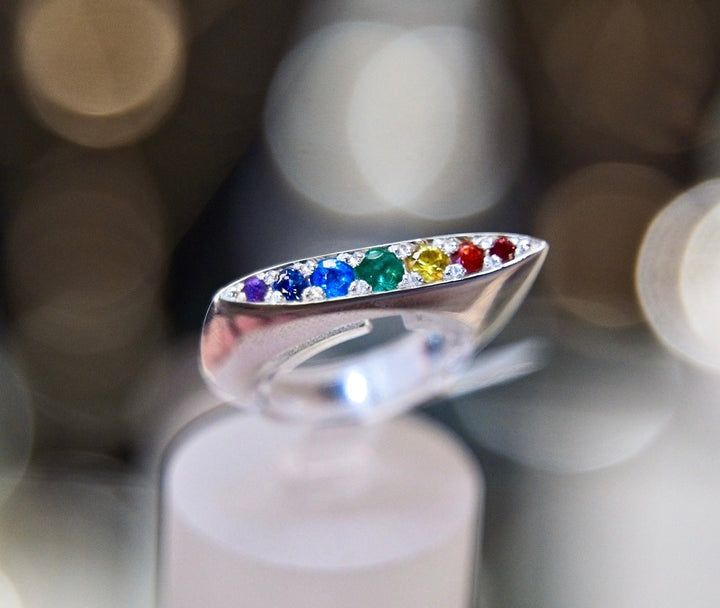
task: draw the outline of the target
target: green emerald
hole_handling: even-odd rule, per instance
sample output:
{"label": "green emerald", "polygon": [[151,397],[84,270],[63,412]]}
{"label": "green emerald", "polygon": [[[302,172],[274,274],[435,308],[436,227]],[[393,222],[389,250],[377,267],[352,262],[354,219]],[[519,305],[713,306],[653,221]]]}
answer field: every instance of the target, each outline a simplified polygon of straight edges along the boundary
{"label": "green emerald", "polygon": [[371,285],[373,291],[388,291],[396,288],[404,274],[404,266],[402,261],[394,254],[385,248],[375,248],[367,251],[362,262],[355,269],[355,274],[357,278],[365,281]]}

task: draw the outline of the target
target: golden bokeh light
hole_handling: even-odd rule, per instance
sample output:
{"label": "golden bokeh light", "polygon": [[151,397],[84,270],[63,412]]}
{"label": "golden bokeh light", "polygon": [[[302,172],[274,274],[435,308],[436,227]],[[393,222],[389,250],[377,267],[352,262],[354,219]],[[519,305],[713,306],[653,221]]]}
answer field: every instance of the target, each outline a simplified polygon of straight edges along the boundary
{"label": "golden bokeh light", "polygon": [[17,52],[27,101],[47,127],[68,140],[90,147],[107,148],[123,145],[141,138],[157,126],[174,105],[182,87],[185,59],[185,49],[179,7],[173,0],[129,0],[121,2],[110,0],[27,0],[22,4],[17,27]]}

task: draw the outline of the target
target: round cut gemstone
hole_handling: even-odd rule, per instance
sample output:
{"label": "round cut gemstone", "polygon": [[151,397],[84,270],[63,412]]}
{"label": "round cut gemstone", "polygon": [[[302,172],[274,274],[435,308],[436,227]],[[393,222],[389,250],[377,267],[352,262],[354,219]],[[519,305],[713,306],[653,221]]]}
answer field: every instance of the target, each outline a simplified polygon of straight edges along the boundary
{"label": "round cut gemstone", "polygon": [[351,283],[348,291],[348,295],[353,296],[358,296],[370,294],[372,292],[372,288],[369,283],[363,280],[356,280]]}
{"label": "round cut gemstone", "polygon": [[406,289],[418,287],[423,285],[423,279],[418,273],[414,272],[409,272],[404,275],[402,281],[398,284],[398,288],[402,289]]}
{"label": "round cut gemstone", "polygon": [[501,267],[503,263],[500,257],[496,255],[487,255],[484,260],[484,265],[483,270],[495,270]]}
{"label": "round cut gemstone", "polygon": [[241,282],[232,285],[226,288],[223,292],[222,296],[224,299],[236,302],[243,302],[246,300],[245,295],[242,290],[243,288],[243,283]]}
{"label": "round cut gemstone", "polygon": [[328,298],[333,298],[347,295],[350,284],[355,280],[355,274],[353,268],[347,263],[336,258],[321,260],[309,279],[312,285],[323,289]]}
{"label": "round cut gemstone", "polygon": [[462,265],[468,273],[473,273],[478,272],[483,268],[484,254],[484,250],[471,242],[463,242],[459,247],[456,253],[452,258],[454,263]]}
{"label": "round cut gemstone", "polygon": [[264,301],[273,304],[280,304],[285,302],[285,297],[281,292],[277,291],[269,291]]}
{"label": "round cut gemstone", "polygon": [[292,265],[292,268],[299,270],[305,277],[310,277],[317,265],[314,261],[310,260],[305,262],[299,262]]}
{"label": "round cut gemstone", "polygon": [[401,243],[397,243],[389,246],[387,249],[401,259],[405,259],[411,255],[414,248],[413,244],[406,242]]}
{"label": "round cut gemstone", "polygon": [[490,255],[497,256],[503,262],[511,261],[515,255],[515,245],[506,237],[500,237],[494,242],[489,251]]}
{"label": "round cut gemstone", "polygon": [[300,270],[293,268],[287,268],[280,273],[277,280],[274,285],[274,289],[281,293],[287,301],[299,301],[302,297],[302,293],[309,285],[308,279],[304,276]]}
{"label": "round cut gemstone", "polygon": [[327,296],[325,292],[321,287],[317,286],[312,286],[305,289],[302,293],[302,302],[317,302],[325,300]]}
{"label": "round cut gemstone", "polygon": [[527,253],[531,248],[531,243],[529,239],[523,238],[518,242],[516,250],[516,256],[519,252],[520,255]]}
{"label": "round cut gemstone", "polygon": [[493,237],[489,236],[482,235],[478,235],[471,238],[472,242],[479,247],[486,250],[490,248],[494,241]]}
{"label": "round cut gemstone", "polygon": [[365,281],[371,286],[373,291],[386,291],[395,289],[402,278],[405,270],[402,261],[394,254],[385,248],[375,248],[366,252],[363,260],[355,269],[356,277]]}
{"label": "round cut gemstone", "polygon": [[454,237],[444,237],[440,238],[435,238],[431,245],[440,249],[449,256],[455,253],[460,245],[460,241]]}
{"label": "round cut gemstone", "polygon": [[458,280],[463,278],[467,273],[466,269],[460,264],[450,264],[444,269],[443,276],[444,280]]}
{"label": "round cut gemstone", "polygon": [[277,270],[268,270],[270,271],[263,272],[258,274],[257,277],[262,280],[271,288],[278,279],[279,273]]}
{"label": "round cut gemstone", "polygon": [[355,252],[351,253],[349,252],[345,252],[341,253],[337,256],[337,259],[348,264],[352,267],[356,267],[360,263],[361,263],[364,257],[364,252]]}
{"label": "round cut gemstone", "polygon": [[443,252],[440,248],[429,245],[421,245],[406,261],[407,267],[409,271],[418,273],[426,283],[436,282],[442,279],[445,267],[449,264],[450,260],[449,256]]}
{"label": "round cut gemstone", "polygon": [[264,302],[268,289],[268,285],[261,279],[257,277],[251,277],[244,281],[243,292],[248,302]]}

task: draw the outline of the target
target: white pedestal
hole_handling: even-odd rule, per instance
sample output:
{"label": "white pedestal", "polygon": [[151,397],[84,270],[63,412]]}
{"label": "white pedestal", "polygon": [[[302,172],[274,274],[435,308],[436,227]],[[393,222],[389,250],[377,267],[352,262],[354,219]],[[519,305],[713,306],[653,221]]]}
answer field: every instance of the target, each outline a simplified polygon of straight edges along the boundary
{"label": "white pedestal", "polygon": [[229,416],[184,435],[168,457],[164,476],[161,550],[160,595],[162,608],[470,608],[476,567],[483,482],[474,462],[450,435],[425,421],[410,417],[394,420],[376,429],[343,429],[308,432],[255,416]]}

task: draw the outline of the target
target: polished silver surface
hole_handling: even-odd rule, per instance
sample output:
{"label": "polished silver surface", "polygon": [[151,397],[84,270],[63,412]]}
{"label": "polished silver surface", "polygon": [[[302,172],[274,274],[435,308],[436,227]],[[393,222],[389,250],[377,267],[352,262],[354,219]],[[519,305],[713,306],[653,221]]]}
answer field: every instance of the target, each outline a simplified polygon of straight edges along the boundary
{"label": "polished silver surface", "polygon": [[[458,280],[432,283],[413,288],[309,303],[267,303],[231,302],[223,297],[228,287],[221,289],[211,303],[201,337],[200,362],[204,377],[217,392],[240,407],[256,409],[276,418],[305,421],[317,424],[384,419],[451,391],[472,364],[476,353],[491,340],[515,312],[531,286],[547,253],[547,244],[534,238],[534,246],[521,256],[497,267]],[[400,319],[401,327],[389,336],[388,326]],[[338,353],[340,345],[355,347],[353,352]]]}

